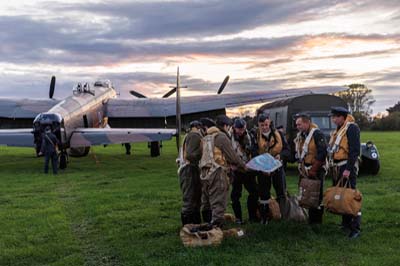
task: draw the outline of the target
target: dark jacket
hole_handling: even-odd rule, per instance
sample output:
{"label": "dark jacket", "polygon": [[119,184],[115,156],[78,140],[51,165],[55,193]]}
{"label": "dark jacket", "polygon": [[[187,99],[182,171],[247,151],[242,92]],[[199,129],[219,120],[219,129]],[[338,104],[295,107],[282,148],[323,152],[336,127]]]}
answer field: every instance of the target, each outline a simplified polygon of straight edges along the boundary
{"label": "dark jacket", "polygon": [[46,155],[47,154],[52,154],[56,152],[56,148],[58,144],[59,146],[59,142],[57,138],[54,134],[50,132],[51,133],[44,133],[43,135],[41,148],[41,152]]}

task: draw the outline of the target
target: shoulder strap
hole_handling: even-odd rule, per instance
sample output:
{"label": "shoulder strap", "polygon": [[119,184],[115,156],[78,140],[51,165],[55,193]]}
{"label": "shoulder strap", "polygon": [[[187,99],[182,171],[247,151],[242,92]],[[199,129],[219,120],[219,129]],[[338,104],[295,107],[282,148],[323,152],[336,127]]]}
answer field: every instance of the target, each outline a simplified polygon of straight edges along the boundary
{"label": "shoulder strap", "polygon": [[301,132],[298,132],[296,138],[294,140],[296,154],[298,159],[300,159],[301,155],[300,148],[301,138],[302,140]]}
{"label": "shoulder strap", "polygon": [[355,124],[352,122],[347,122],[343,128],[338,131],[337,137],[332,148],[333,153],[334,152],[337,152],[340,143],[343,137],[346,133],[350,125]]}
{"label": "shoulder strap", "polygon": [[55,146],[54,142],[52,141],[50,137],[46,134],[45,133],[45,137],[47,138],[47,141],[48,139],[50,143],[54,146]]}
{"label": "shoulder strap", "polygon": [[273,137],[274,142],[273,143],[269,148],[270,151],[274,146],[278,145],[277,144],[277,139],[275,133],[276,135],[276,130],[272,129],[271,128],[270,137],[268,141],[269,143],[270,141]]}
{"label": "shoulder strap", "polygon": [[307,136],[307,138],[306,138],[302,148],[302,152],[300,157],[300,161],[304,161],[303,160],[308,153],[308,147],[311,140],[315,131],[318,129],[316,128],[312,128]]}

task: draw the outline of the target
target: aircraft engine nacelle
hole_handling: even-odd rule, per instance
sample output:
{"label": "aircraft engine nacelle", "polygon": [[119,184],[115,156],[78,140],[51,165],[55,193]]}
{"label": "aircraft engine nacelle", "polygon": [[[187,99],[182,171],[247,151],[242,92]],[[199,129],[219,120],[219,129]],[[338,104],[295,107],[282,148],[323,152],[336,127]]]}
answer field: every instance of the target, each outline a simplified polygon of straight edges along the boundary
{"label": "aircraft engine nacelle", "polygon": [[87,156],[90,150],[90,147],[79,147],[77,148],[70,148],[68,152],[68,154],[72,157],[82,157]]}

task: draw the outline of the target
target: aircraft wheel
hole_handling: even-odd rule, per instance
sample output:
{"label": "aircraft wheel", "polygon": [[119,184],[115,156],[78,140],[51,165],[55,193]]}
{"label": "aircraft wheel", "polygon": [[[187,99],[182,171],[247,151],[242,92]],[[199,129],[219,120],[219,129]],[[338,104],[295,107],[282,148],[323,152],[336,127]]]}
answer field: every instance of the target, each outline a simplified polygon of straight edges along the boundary
{"label": "aircraft wheel", "polygon": [[64,151],[59,154],[59,169],[66,169],[68,161],[68,156],[67,152]]}
{"label": "aircraft wheel", "polygon": [[158,141],[154,141],[150,143],[150,153],[151,157],[156,157],[160,155],[160,143]]}
{"label": "aircraft wheel", "polygon": [[378,160],[374,161],[371,164],[370,168],[371,170],[371,174],[373,175],[377,175],[380,169],[380,161]]}

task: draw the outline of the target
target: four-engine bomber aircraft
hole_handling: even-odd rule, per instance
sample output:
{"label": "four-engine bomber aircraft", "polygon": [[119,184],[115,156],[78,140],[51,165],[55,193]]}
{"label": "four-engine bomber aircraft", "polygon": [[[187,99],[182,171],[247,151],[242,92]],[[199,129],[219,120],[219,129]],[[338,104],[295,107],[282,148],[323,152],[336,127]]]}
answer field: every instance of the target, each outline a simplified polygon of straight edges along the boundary
{"label": "four-engine bomber aircraft", "polygon": [[[88,154],[90,146],[118,143],[143,142],[158,142],[164,140],[171,139],[174,134],[177,138],[177,145],[179,145],[179,134],[181,130],[181,113],[185,121],[203,116],[225,113],[225,108],[268,101],[279,98],[297,96],[309,93],[332,93],[345,89],[341,87],[325,87],[282,90],[270,90],[220,95],[227,82],[226,78],[217,95],[192,96],[180,98],[179,69],[178,71],[176,87],[168,93],[167,97],[176,91],[176,100],[169,98],[148,98],[140,97],[136,99],[116,99],[117,94],[110,81],[97,81],[91,88],[88,83],[77,85],[73,90],[72,95],[60,101],[53,99],[55,84],[55,77],[52,77],[50,86],[49,99],[10,99],[0,98],[0,145],[23,147],[34,147],[39,156],[43,132],[49,125],[60,142],[60,165],[66,166],[68,154],[75,157],[84,156]],[[176,129],[166,128],[169,120],[176,118]]]}

